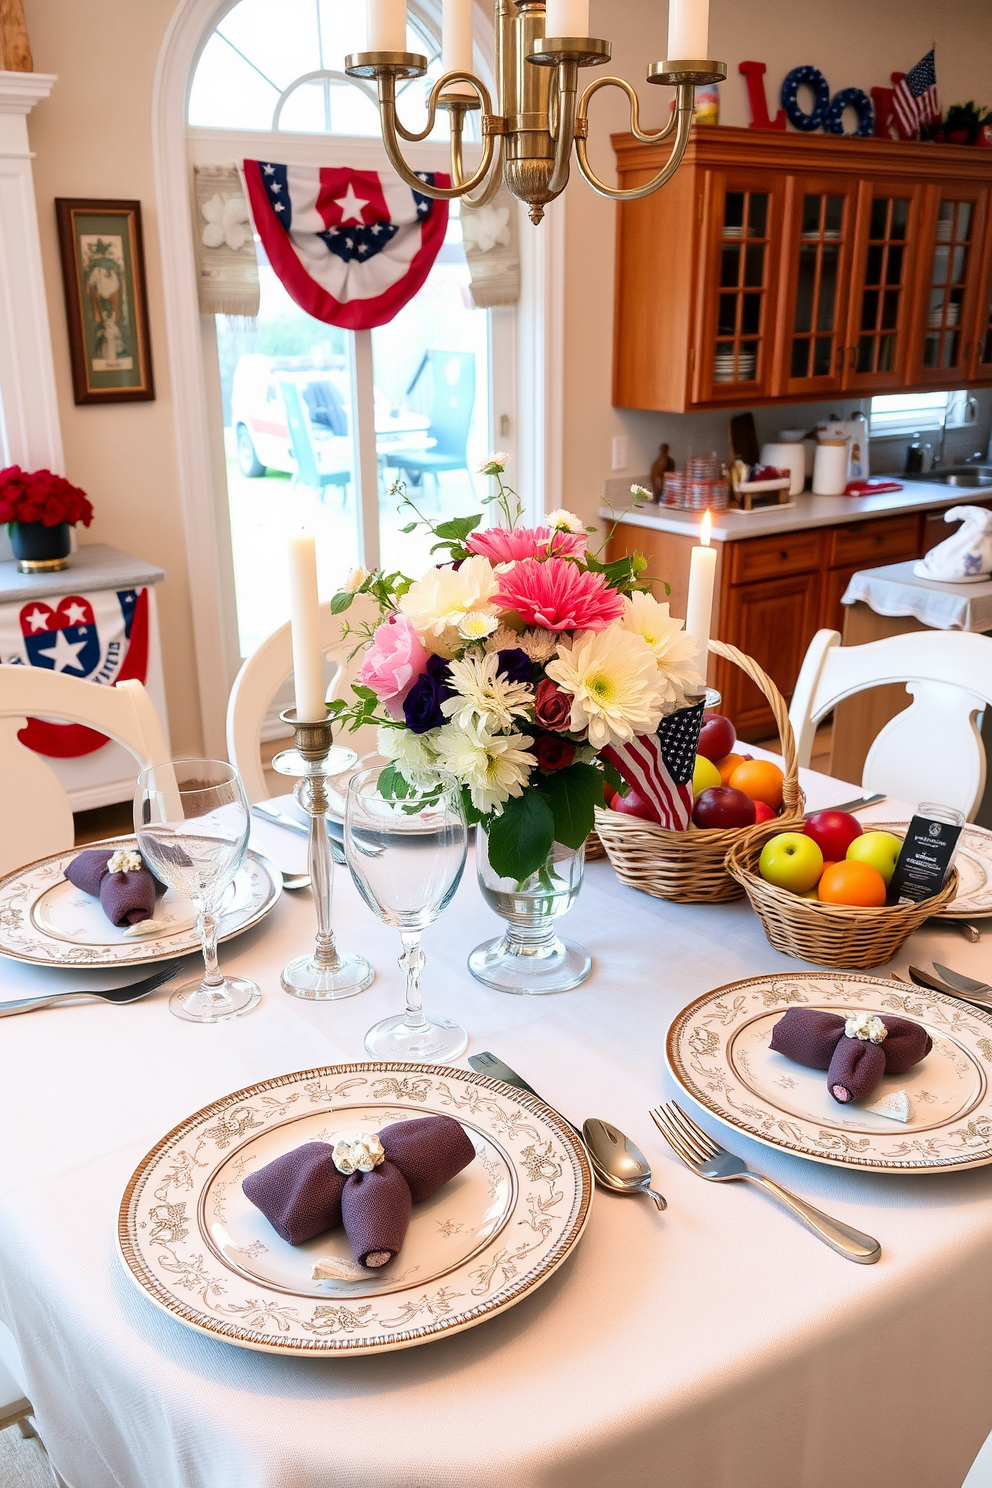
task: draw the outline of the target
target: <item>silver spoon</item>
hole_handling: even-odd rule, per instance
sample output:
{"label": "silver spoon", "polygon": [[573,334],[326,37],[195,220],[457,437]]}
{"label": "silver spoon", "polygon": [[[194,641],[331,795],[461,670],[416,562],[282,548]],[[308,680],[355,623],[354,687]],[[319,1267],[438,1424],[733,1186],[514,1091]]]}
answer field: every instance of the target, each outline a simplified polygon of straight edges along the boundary
{"label": "silver spoon", "polygon": [[616,1192],[628,1194],[645,1193],[651,1197],[659,1210],[667,1210],[667,1200],[650,1186],[652,1175],[650,1165],[635,1144],[611,1123],[595,1118],[588,1118],[583,1124],[582,1135],[596,1175],[604,1186]]}
{"label": "silver spoon", "polygon": [[284,889],[292,891],[310,887],[311,880],[308,874],[290,875],[284,872],[282,876],[282,884]]}

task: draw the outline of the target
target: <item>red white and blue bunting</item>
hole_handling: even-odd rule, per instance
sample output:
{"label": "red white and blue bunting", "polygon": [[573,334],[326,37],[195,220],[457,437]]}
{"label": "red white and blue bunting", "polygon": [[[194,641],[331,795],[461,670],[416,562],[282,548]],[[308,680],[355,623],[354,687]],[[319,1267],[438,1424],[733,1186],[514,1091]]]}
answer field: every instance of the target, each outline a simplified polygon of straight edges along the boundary
{"label": "red white and blue bunting", "polygon": [[[448,204],[412,190],[391,174],[331,167],[323,168],[244,160],[245,177],[255,226],[272,266],[288,293],[307,313],[320,321],[353,330],[371,329],[389,322],[423,285],[444,240],[448,217]],[[424,183],[449,186],[449,176],[423,172]]]}

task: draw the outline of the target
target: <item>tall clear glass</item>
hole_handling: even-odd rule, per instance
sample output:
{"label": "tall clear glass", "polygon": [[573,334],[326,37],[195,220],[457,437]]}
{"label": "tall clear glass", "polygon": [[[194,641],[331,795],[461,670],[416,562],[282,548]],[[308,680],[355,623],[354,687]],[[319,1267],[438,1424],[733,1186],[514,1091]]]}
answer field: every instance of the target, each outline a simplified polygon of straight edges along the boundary
{"label": "tall clear glass", "polygon": [[170,998],[170,1010],[183,1020],[204,1023],[223,1022],[253,1010],[261,996],[257,984],[243,977],[225,977],[219,970],[217,944],[220,903],[246,858],[250,831],[250,812],[238,769],[223,761],[190,759],[170,762],[143,770],[138,779],[134,803],[134,819],[139,849],[149,868],[169,887],[191,900],[197,911],[205,969],[203,979],[183,985]]}
{"label": "tall clear glass", "polygon": [[446,1061],[457,1057],[467,1046],[467,1034],[460,1025],[447,1019],[427,1017],[422,1007],[420,984],[425,958],[421,945],[422,932],[447,908],[461,880],[466,860],[467,827],[459,789],[454,783],[448,788],[421,795],[412,791],[402,799],[384,799],[378,784],[385,765],[360,771],[349,783],[345,820],[345,851],[351,875],[364,901],[383,922],[398,929],[404,950],[398,961],[406,976],[406,1010],[374,1024],[365,1037],[365,1048],[375,1057],[414,1061]]}

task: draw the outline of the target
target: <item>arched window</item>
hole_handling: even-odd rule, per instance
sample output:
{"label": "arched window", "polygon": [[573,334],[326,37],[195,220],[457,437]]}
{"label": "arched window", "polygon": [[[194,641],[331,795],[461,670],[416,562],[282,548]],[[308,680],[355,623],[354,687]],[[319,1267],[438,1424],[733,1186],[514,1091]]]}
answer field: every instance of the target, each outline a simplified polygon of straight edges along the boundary
{"label": "arched window", "polygon": [[[285,555],[288,532],[303,519],[316,530],[322,597],[329,596],[359,561],[417,572],[427,565],[429,544],[399,531],[409,520],[389,490],[398,475],[406,479],[411,497],[434,518],[478,510],[485,482],[473,473],[492,447],[511,448],[515,311],[480,311],[472,305],[457,204],[452,203],[445,243],[423,288],[391,322],[373,331],[349,332],[312,319],[289,297],[258,244],[261,306],[256,322],[217,315],[206,348],[207,376],[215,376],[220,395],[213,399],[215,468],[226,471],[226,501],[217,503],[220,563],[228,567],[226,629],[246,656],[290,614]],[[342,0],[239,0],[216,24],[199,52],[188,94],[187,139],[190,164],[232,164],[248,158],[293,164],[334,165],[388,171],[372,87],[344,75],[344,56],[364,47],[364,5]],[[430,59],[428,77],[408,83],[400,103],[405,121],[419,129],[427,90],[440,71],[439,38],[428,9],[411,3],[407,45]],[[448,170],[446,114],[433,134],[408,155],[414,169]]]}

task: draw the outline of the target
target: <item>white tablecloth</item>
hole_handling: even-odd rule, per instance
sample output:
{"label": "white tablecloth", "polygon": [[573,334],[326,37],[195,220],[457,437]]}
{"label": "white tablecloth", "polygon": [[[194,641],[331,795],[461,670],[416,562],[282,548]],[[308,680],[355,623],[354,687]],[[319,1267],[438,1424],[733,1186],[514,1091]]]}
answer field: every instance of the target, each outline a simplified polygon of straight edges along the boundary
{"label": "white tablecloth", "polygon": [[[649,1156],[671,1207],[663,1216],[645,1199],[597,1193],[589,1227],[573,1258],[533,1297],[494,1321],[448,1340],[388,1356],[321,1361],[258,1355],[197,1334],[159,1312],[131,1283],[114,1248],[119,1196],[139,1158],[173,1125],[220,1094],[283,1071],[360,1058],[365,1027],[401,1003],[395,938],[362,906],[343,871],[335,892],[340,939],[370,955],[379,975],[367,993],[338,1005],[297,1002],[278,990],[278,970],[309,941],[314,921],[308,894],[286,895],[267,923],[225,948],[224,966],[256,976],[265,993],[258,1011],[226,1026],[194,1027],[168,1015],[165,991],[129,1008],[85,1003],[1,1021],[3,1166],[0,1181],[0,1310],[17,1338],[43,1435],[70,1488],[609,1488],[959,1488],[992,1420],[992,1171],[910,1178],[849,1173],[787,1157],[737,1137],[729,1144],[759,1168],[883,1241],[883,1260],[870,1269],[845,1262],[756,1190],[704,1184],[672,1157],[648,1118],[648,1106],[677,1092],[664,1067],[664,1034],[675,1011],[708,988],[755,973],[802,966],[770,949],[748,905],[672,906],[620,886],[607,863],[593,863],[567,929],[593,951],[597,969],[583,988],[554,998],[512,998],[481,988],[465,972],[465,955],[494,927],[469,871],[449,911],[427,934],[426,1002],[466,1023],[472,1052],[492,1048],[573,1119],[599,1113],[629,1132]],[[936,957],[974,975],[988,968],[988,940],[970,947],[948,923],[918,934],[893,965]],[[814,805],[847,799],[853,788],[806,774]],[[5,988],[37,978],[0,963]]]}
{"label": "white tablecloth", "polygon": [[927,580],[916,577],[913,560],[854,573],[843,596],[842,604],[849,605],[859,601],[866,603],[877,614],[890,617],[913,616],[927,626],[945,630],[954,629],[983,633],[992,632],[992,581],[959,584]]}

